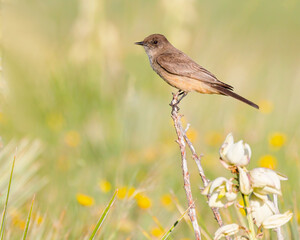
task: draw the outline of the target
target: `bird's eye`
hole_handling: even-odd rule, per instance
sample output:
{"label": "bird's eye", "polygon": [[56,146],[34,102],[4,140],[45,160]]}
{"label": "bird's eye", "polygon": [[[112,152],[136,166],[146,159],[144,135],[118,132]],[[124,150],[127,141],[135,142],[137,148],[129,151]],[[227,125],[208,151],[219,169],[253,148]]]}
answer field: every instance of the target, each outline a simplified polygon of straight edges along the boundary
{"label": "bird's eye", "polygon": [[156,40],[154,40],[153,43],[156,44],[159,42]]}

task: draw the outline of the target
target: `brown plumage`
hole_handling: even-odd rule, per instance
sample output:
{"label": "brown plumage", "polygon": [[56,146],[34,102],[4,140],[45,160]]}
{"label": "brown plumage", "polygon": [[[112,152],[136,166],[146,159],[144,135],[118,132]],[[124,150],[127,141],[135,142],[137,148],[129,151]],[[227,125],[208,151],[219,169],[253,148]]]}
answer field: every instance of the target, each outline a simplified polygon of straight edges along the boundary
{"label": "brown plumage", "polygon": [[200,93],[211,94],[219,94],[233,97],[258,109],[259,106],[233,92],[233,87],[218,80],[216,76],[192,60],[189,56],[177,49],[161,34],[152,34],[140,42],[136,42],[135,44],[143,46],[149,58],[150,63],[154,71],[163,79],[172,86],[185,92],[195,91]]}

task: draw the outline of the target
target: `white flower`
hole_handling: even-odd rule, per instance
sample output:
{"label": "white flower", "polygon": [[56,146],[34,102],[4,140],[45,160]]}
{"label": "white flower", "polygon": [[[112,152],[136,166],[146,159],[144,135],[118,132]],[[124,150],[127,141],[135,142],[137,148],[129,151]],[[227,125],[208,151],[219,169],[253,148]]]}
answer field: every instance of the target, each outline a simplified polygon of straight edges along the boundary
{"label": "white flower", "polygon": [[210,207],[223,207],[227,206],[231,204],[236,200],[237,194],[236,190],[233,185],[233,183],[229,180],[223,177],[220,177],[209,183],[207,187],[202,191],[202,194],[206,195],[210,194],[211,195],[208,203]]}
{"label": "white flower", "polygon": [[250,183],[250,178],[248,174],[247,170],[241,167],[238,167],[239,173],[239,187],[241,192],[246,195],[249,195],[253,190]]}
{"label": "white flower", "polygon": [[281,195],[281,188],[280,181],[283,180],[287,180],[287,177],[272,170],[267,168],[256,168],[250,171],[250,178],[252,187],[254,192],[257,196],[269,194],[276,194]]}
{"label": "white flower", "polygon": [[248,164],[250,160],[251,156],[251,149],[249,145],[248,144],[244,144],[242,140],[236,143],[234,143],[234,139],[231,133],[229,133],[226,138],[219,151],[221,159],[227,163],[231,165],[240,166],[244,166]]}
{"label": "white flower", "polygon": [[255,224],[259,227],[261,226],[262,222],[268,218],[276,213],[276,209],[274,203],[268,199],[266,195],[264,200],[255,196],[253,193],[250,198],[250,205],[252,213],[252,215],[255,220]]}
{"label": "white flower", "polygon": [[234,223],[235,224],[231,224],[225,225],[219,228],[215,233],[214,240],[218,240],[223,237],[229,236],[235,234],[239,231],[239,225]]}
{"label": "white flower", "polygon": [[293,213],[290,211],[288,211],[283,214],[276,214],[271,216],[264,220],[262,224],[263,228],[267,229],[276,228],[277,228],[287,223],[292,217]]}

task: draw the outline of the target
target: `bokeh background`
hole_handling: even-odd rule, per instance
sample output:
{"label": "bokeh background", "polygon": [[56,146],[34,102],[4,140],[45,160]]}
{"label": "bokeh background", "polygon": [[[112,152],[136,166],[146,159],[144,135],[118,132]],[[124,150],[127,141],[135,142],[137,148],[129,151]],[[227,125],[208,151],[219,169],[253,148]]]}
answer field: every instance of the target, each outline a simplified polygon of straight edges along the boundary
{"label": "bokeh background", "polygon": [[[173,89],[161,80],[152,70],[144,50],[133,43],[153,33],[162,33],[178,48],[182,50],[225,82],[235,87],[235,91],[260,105],[259,111],[228,97],[190,93],[180,105],[185,124],[190,123],[191,127],[188,133],[198,152],[204,154],[203,163],[207,176],[211,179],[220,176],[231,176],[220,165],[218,159],[218,149],[228,133],[232,132],[237,140],[242,139],[251,145],[252,151],[251,167],[261,166],[273,168],[287,175],[290,180],[282,184],[283,195],[280,199],[280,208],[284,211],[290,209],[295,212],[293,220],[283,228],[288,239],[298,239],[299,180],[300,162],[299,156],[300,126],[299,90],[300,86],[300,2],[295,0],[277,1],[214,1],[178,0],[171,1],[85,0],[35,0],[29,1],[1,0],[1,35],[0,130],[2,139],[1,162],[1,202],[4,202],[13,154],[17,153],[17,158],[10,199],[5,233],[12,239],[19,239],[23,231],[32,196],[36,193],[32,224],[30,232],[31,239],[80,239],[90,233],[115,189],[119,189],[117,200],[97,238],[102,239],[158,239],[180,216],[186,207],[180,163],[180,154],[170,116],[170,102]],[[193,161],[189,159],[192,186],[200,224],[212,235],[217,228],[212,214],[199,190],[202,184]],[[181,221],[172,234],[173,239],[193,239],[193,231],[188,221]],[[224,221],[229,224],[239,213],[232,208],[223,212]]]}

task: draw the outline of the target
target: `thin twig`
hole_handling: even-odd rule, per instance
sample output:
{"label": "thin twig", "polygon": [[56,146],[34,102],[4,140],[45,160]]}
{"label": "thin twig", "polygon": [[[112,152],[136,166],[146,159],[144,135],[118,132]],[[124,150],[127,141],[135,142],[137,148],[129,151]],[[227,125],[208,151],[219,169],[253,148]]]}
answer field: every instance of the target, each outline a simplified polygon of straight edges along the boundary
{"label": "thin twig", "polygon": [[188,129],[188,128],[184,130],[182,126],[180,126],[181,128],[182,133],[185,140],[188,146],[189,147],[192,154],[192,157],[196,163],[201,178],[204,186],[205,187],[207,186],[209,182],[206,177],[204,173],[204,171],[201,164],[201,157],[197,155],[197,154],[193,145],[192,144],[192,143],[187,136],[186,133]]}
{"label": "thin twig", "polygon": [[182,127],[180,120],[181,116],[178,114],[179,110],[178,103],[179,103],[181,99],[178,100],[179,92],[175,94],[173,94],[173,98],[170,105],[172,108],[171,114],[174,124],[175,129],[178,137],[177,142],[179,145],[181,153],[182,164],[182,168],[184,181],[184,187],[186,194],[188,202],[189,211],[188,214],[192,223],[194,231],[195,237],[197,240],[201,240],[201,237],[200,228],[197,221],[195,206],[192,195],[190,181],[186,158],[185,143],[184,138],[181,129],[181,125]]}
{"label": "thin twig", "polygon": [[[174,123],[175,128],[178,138],[177,143],[179,144],[181,152],[182,159],[182,163],[186,162],[185,142],[186,142],[192,154],[192,158],[193,158],[198,168],[199,174],[202,180],[204,187],[208,186],[209,181],[206,177],[203,169],[201,163],[201,156],[197,154],[195,149],[192,143],[188,137],[187,136],[186,132],[188,131],[189,125],[189,123],[186,129],[184,129],[182,125],[180,120],[181,116],[179,114],[179,109],[178,105],[179,103],[185,95],[183,95],[179,100],[178,97],[180,92],[179,92],[175,94],[173,92],[173,97],[172,101],[170,105],[172,108],[172,112],[171,112]],[[211,208],[215,218],[218,223],[219,227],[223,226],[223,222],[218,208]],[[185,188],[188,200],[189,200],[187,189]],[[228,240],[232,239],[226,235],[226,239]],[[208,200],[210,199],[210,195],[207,195]],[[185,173],[184,168],[183,171],[184,176],[186,176]],[[190,190],[190,197],[192,197],[191,192]],[[188,169],[186,169],[187,174],[188,173]],[[188,177],[188,183],[189,181],[189,175]],[[189,184],[189,189],[190,187],[190,182]],[[192,200],[188,202],[192,202]]]}
{"label": "thin twig", "polygon": [[[181,130],[184,138],[186,142],[189,147],[192,154],[192,158],[193,158],[198,168],[199,174],[202,180],[204,187],[206,187],[207,186],[209,182],[205,175],[204,171],[201,164],[201,156],[198,155],[192,143],[187,136],[186,133],[188,129],[188,128],[184,130],[182,126],[181,125]],[[214,216],[220,227],[223,226],[223,222],[218,208],[211,208],[213,212]],[[208,200],[210,199],[210,195],[207,195]],[[228,237],[227,239],[229,239]]]}

